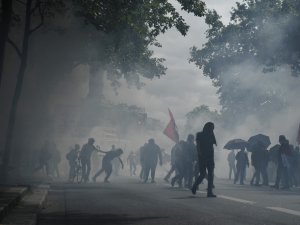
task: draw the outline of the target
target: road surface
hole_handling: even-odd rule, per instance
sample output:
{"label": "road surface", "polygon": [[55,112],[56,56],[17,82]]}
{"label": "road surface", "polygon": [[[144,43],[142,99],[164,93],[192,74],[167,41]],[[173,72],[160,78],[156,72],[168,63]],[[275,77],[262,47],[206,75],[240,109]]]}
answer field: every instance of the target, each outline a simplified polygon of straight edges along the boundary
{"label": "road surface", "polygon": [[204,225],[208,224],[233,225],[241,224],[258,225],[300,225],[300,190],[296,189],[289,191],[277,191],[267,187],[255,187],[247,185],[233,185],[230,181],[224,180],[216,180],[216,186],[215,193],[219,196],[216,198],[207,198],[205,191],[206,185],[201,185],[198,193],[194,197],[189,190],[185,189],[174,188],[160,180],[155,184],[141,184],[137,178],[121,178],[108,184],[103,183],[89,184],[68,184],[60,183],[52,184],[49,193],[45,207],[42,211],[38,218],[38,225],[60,225],[64,224],[77,225],[135,224],[140,225]]}

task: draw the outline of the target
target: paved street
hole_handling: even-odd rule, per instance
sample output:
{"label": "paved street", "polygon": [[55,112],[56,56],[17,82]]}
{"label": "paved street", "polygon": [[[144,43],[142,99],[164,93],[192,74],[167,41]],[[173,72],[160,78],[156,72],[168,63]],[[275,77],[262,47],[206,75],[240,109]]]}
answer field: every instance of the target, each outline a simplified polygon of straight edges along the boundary
{"label": "paved street", "polygon": [[45,208],[39,216],[38,225],[44,225],[53,224],[57,225],[64,224],[84,225],[91,224],[137,224],[141,225],[162,224],[166,225],[173,224],[185,224],[189,225],[198,224],[228,224],[232,225],[237,224],[278,225],[283,224],[296,225],[300,225],[300,197],[299,190],[289,191],[275,191],[270,188],[233,185],[228,181],[222,180],[216,181],[216,194],[218,194],[218,199],[206,198],[205,189],[204,185],[201,186],[200,191],[195,197],[188,190],[173,188],[161,181],[156,184],[142,184],[137,180],[130,178],[126,181],[123,177],[121,180],[116,180],[109,184],[100,183],[83,185],[58,184],[53,184],[49,193]]}

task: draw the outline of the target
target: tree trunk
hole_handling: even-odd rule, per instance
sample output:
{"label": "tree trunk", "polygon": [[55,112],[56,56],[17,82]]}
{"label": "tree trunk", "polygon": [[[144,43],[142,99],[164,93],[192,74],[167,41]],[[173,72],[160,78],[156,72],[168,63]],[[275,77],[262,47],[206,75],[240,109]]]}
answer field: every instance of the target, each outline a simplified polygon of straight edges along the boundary
{"label": "tree trunk", "polygon": [[3,157],[3,162],[2,177],[1,177],[4,182],[6,182],[7,178],[8,168],[10,160],[12,143],[13,139],[17,109],[19,101],[21,95],[23,82],[26,69],[28,57],[28,50],[30,31],[31,18],[31,14],[32,0],[27,0],[26,5],[26,13],[25,20],[24,35],[22,45],[22,54],[20,67],[17,76],[17,80],[16,87],[15,89],[11,107],[9,117],[5,147]]}
{"label": "tree trunk", "polygon": [[8,37],[10,24],[11,20],[12,12],[12,0],[2,0],[2,14],[1,19],[2,21],[0,25],[0,88],[1,86],[2,77],[4,64],[5,54],[5,47]]}

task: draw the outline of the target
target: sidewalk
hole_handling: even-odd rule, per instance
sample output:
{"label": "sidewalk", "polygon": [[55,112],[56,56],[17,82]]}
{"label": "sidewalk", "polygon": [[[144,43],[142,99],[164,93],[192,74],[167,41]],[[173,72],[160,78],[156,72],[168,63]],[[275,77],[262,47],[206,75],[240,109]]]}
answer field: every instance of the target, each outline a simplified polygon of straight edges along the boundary
{"label": "sidewalk", "polygon": [[28,188],[26,187],[14,187],[4,186],[0,186],[0,221],[2,221],[5,216],[17,205],[28,190]]}
{"label": "sidewalk", "polygon": [[19,225],[35,225],[37,221],[37,216],[39,212],[42,208],[44,204],[48,191],[50,185],[38,185],[36,186],[32,186],[29,188],[23,188],[26,190],[22,193],[21,190],[17,196],[16,194],[14,199],[18,199],[18,201],[14,200],[15,202],[10,208],[4,215],[1,219],[0,224]]}

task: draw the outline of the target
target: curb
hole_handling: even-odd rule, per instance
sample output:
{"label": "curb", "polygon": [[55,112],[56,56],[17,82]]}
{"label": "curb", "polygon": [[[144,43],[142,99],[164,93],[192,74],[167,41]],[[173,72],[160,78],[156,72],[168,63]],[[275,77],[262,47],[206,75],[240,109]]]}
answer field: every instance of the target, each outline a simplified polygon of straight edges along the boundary
{"label": "curb", "polygon": [[38,215],[45,205],[48,192],[49,186],[41,185],[36,185],[38,186],[33,186],[31,187],[29,193],[24,196],[20,202],[17,207],[16,207],[6,216],[2,222],[2,224],[16,224],[29,225],[33,225],[37,224],[38,220]]}
{"label": "curb", "polygon": [[[6,197],[10,195],[11,195],[9,202],[1,203],[0,206],[0,221],[2,221],[17,205],[25,195],[27,192],[28,194],[28,188],[26,187],[21,187],[23,188],[17,187],[3,187],[5,188],[0,188],[0,196],[3,197],[3,196]],[[16,189],[20,189],[19,191]]]}

